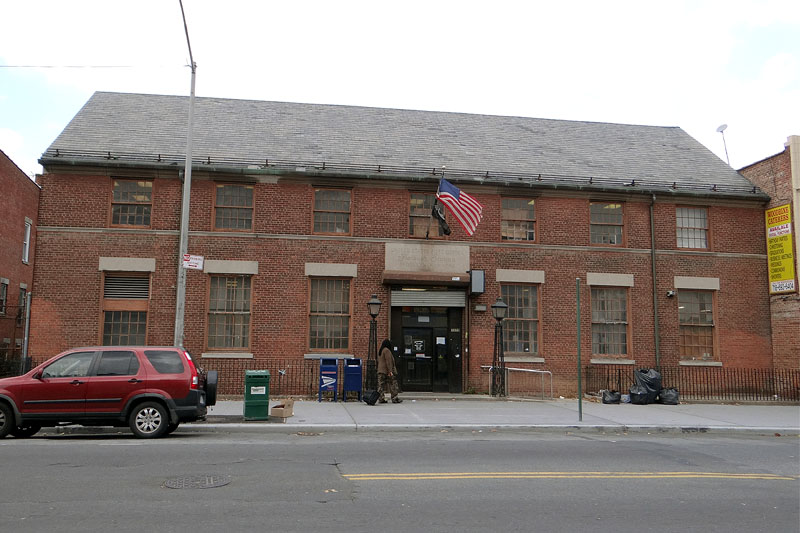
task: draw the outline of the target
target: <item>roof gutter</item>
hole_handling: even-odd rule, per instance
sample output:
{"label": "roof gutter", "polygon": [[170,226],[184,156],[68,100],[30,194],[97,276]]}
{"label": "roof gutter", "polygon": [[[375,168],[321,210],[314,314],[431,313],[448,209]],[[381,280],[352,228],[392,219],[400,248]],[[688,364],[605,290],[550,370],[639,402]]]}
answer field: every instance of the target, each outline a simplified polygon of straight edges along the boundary
{"label": "roof gutter", "polygon": [[[605,193],[648,196],[655,193],[675,197],[701,199],[734,199],[767,203],[771,199],[768,195],[755,188],[752,192],[706,189],[691,189],[679,187],[649,187],[643,183],[638,184],[612,185],[589,181],[585,184],[560,182],[555,178],[540,180],[507,179],[493,176],[459,179],[449,174],[447,179],[459,185],[484,185],[519,189],[560,190],[594,193]],[[300,165],[264,166],[252,165],[242,166],[195,163],[192,167],[193,171],[243,176],[303,176],[329,179],[334,178],[376,180],[398,180],[437,183],[443,175],[440,169],[423,170],[419,169],[410,170],[382,169],[376,166],[374,170],[340,170]],[[88,166],[109,169],[145,169],[177,172],[181,166],[178,162],[139,161],[117,160],[113,158],[100,160],[59,156],[44,156],[38,160],[44,168],[51,167],[54,172],[59,166],[66,167]]]}

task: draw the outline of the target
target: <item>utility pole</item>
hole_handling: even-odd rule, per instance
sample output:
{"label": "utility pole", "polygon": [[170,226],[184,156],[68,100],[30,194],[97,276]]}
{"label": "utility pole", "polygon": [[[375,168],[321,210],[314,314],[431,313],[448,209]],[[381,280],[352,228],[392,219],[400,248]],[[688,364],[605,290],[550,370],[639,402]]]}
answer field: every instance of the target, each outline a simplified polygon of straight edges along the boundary
{"label": "utility pole", "polygon": [[184,24],[190,61],[191,73],[191,82],[188,119],[187,144],[185,162],[180,227],[180,233],[176,295],[176,309],[174,339],[174,345],[183,347],[186,286],[187,269],[183,268],[183,257],[188,251],[188,237],[191,183],[193,136],[193,117],[195,93],[196,64],[193,59],[186,20],[182,0],[179,0]]}

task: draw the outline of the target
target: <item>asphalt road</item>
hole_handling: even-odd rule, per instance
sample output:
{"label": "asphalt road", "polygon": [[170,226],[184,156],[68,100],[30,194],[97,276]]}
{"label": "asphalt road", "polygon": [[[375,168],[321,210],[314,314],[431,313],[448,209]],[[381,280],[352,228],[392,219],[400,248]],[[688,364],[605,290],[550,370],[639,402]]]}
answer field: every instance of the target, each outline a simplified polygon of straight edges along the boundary
{"label": "asphalt road", "polygon": [[157,441],[134,440],[129,434],[38,436],[28,440],[6,439],[0,441],[0,531],[327,531],[556,531],[629,532],[800,531],[800,441],[795,437],[770,437],[710,435],[581,435],[499,431],[441,431],[389,433],[284,434],[235,432],[198,433],[181,432]]}

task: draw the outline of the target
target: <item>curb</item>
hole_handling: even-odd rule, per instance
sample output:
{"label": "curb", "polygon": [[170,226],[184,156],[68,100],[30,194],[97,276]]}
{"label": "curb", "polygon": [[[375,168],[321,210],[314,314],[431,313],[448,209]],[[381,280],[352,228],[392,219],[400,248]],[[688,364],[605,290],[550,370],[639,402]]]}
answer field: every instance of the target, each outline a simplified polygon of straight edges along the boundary
{"label": "curb", "polygon": [[[195,423],[183,424],[175,433],[261,432],[291,434],[305,433],[315,435],[354,432],[364,433],[415,432],[465,432],[494,432],[505,430],[538,433],[556,433],[560,434],[581,433],[593,433],[623,435],[628,434],[731,435],[742,435],[776,437],[800,437],[800,429],[792,428],[721,426],[630,426],[554,424],[533,425],[511,424],[330,424],[293,424],[260,422],[243,422],[221,423]],[[85,435],[87,436],[116,434],[133,437],[126,428],[69,426],[54,428],[43,428],[38,435],[49,436]]]}

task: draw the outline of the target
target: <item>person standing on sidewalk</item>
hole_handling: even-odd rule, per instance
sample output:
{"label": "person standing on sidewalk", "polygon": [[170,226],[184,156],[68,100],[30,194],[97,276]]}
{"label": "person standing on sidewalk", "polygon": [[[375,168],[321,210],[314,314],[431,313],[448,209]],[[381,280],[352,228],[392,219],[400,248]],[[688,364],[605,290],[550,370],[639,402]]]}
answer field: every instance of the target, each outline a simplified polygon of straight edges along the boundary
{"label": "person standing on sidewalk", "polygon": [[378,356],[378,364],[377,368],[378,376],[378,383],[379,403],[386,403],[385,394],[387,387],[390,393],[392,403],[401,403],[402,399],[398,398],[399,390],[396,376],[397,372],[393,354],[393,348],[390,340],[386,339],[381,344]]}

